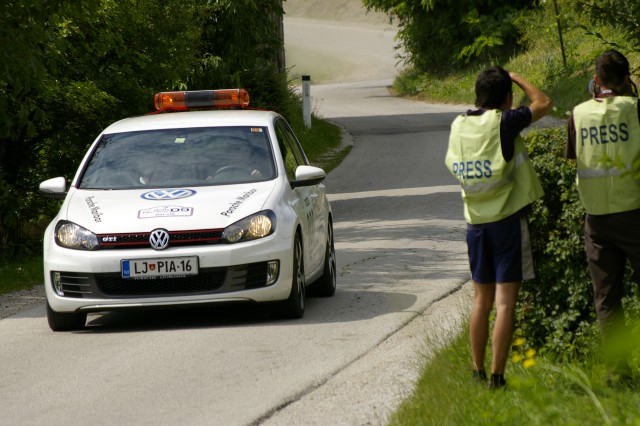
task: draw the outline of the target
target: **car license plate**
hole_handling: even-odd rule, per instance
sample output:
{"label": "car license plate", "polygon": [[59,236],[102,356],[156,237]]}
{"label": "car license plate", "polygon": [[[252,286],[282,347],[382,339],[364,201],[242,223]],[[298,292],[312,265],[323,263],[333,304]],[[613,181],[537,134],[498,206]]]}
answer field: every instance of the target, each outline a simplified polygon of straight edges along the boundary
{"label": "car license plate", "polygon": [[121,276],[124,278],[158,278],[194,275],[198,275],[198,256],[184,257],[153,259],[143,259],[121,260]]}

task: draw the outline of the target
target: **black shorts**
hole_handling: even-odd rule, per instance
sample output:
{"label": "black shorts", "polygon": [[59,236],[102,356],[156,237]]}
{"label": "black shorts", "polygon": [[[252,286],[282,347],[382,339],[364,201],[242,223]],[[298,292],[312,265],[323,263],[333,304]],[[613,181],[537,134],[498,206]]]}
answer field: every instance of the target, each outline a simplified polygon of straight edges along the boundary
{"label": "black shorts", "polygon": [[534,278],[533,261],[527,216],[514,216],[498,222],[484,225],[468,225],[467,230],[467,240],[472,279],[477,283],[488,284],[510,282],[518,282]]}

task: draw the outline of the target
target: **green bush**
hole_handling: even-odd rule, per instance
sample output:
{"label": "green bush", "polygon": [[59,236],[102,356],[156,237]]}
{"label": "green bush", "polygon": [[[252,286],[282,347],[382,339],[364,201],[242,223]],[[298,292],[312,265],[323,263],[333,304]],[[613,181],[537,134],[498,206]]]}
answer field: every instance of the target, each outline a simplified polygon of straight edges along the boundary
{"label": "green bush", "polygon": [[[529,346],[539,348],[540,352],[565,360],[586,357],[597,344],[599,338],[593,303],[593,292],[584,249],[583,227],[585,213],[575,186],[575,163],[564,158],[566,130],[561,127],[530,132],[526,138],[529,154],[545,191],[545,196],[534,204],[530,220],[531,239],[536,273],[536,278],[523,284],[517,310],[518,327],[515,335],[525,338]],[[624,302],[626,320],[631,329],[640,332],[640,302],[637,285],[633,284],[631,271],[628,267],[624,284],[627,296]]]}
{"label": "green bush", "polygon": [[545,196],[534,204],[533,212],[530,217],[531,240],[535,264],[536,278],[523,284],[519,305],[517,309],[518,327],[517,334],[525,338],[531,345],[564,357],[584,354],[595,335],[592,290],[583,244],[582,231],[584,212],[575,187],[575,164],[564,158],[566,131],[562,127],[531,132],[527,137],[530,157],[537,171],[545,191]]}

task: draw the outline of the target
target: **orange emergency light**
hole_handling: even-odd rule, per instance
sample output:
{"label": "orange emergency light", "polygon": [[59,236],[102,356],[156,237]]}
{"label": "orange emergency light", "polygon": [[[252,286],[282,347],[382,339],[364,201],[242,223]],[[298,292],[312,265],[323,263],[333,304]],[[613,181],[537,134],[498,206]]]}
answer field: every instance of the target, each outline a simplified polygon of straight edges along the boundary
{"label": "orange emergency light", "polygon": [[224,89],[222,90],[179,91],[175,92],[161,92],[156,94],[154,98],[155,108],[159,111],[186,111],[192,109],[219,108],[231,108],[236,107],[243,108],[249,106],[249,95],[247,89]]}

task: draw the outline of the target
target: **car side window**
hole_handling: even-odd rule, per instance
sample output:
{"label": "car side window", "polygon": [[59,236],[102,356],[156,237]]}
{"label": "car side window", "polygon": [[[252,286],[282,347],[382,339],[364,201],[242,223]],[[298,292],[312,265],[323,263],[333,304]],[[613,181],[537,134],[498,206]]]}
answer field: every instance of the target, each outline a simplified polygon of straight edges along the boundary
{"label": "car side window", "polygon": [[295,180],[295,172],[298,166],[309,164],[296,138],[286,122],[282,119],[277,119],[274,125],[275,130],[286,171],[289,180]]}

